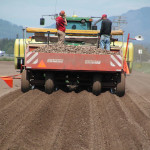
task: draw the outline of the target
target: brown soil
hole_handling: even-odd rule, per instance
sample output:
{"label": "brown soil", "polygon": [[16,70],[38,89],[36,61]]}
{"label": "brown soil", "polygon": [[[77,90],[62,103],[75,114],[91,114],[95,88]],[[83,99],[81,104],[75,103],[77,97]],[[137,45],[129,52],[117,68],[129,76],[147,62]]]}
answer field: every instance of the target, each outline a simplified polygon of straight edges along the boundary
{"label": "brown soil", "polygon": [[[150,75],[134,72],[129,76],[127,76],[126,88],[126,92],[125,96],[121,98],[107,91],[98,96],[95,96],[91,93],[86,91],[82,91],[78,93],[72,92],[67,93],[63,91],[59,90],[49,95],[42,91],[37,89],[31,90],[26,93],[22,93],[19,89],[11,92],[6,88],[4,84],[1,84],[1,89],[8,90],[9,93],[0,97],[0,149],[3,150],[72,150],[140,150],[150,150]],[[11,72],[11,70],[7,71],[6,67],[3,67],[3,75],[6,70],[6,74]],[[6,62],[1,66],[8,66]],[[14,70],[12,67],[12,73]],[[20,86],[18,82],[18,88]]]}
{"label": "brown soil", "polygon": [[[7,61],[9,62],[5,61],[0,61],[0,77],[3,76],[9,76],[11,75],[20,74],[19,70],[15,70],[14,63],[13,61]],[[8,87],[8,86],[4,81],[0,79],[0,96],[5,95],[7,93],[8,93],[17,89],[20,89],[20,81],[19,79],[13,80],[13,88]]]}

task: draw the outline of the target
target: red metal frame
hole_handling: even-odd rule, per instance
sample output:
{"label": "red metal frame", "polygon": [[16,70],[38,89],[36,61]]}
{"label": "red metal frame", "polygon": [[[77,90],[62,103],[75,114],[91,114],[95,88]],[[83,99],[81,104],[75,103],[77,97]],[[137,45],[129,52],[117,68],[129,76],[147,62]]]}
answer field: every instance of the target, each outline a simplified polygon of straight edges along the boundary
{"label": "red metal frame", "polygon": [[89,54],[74,54],[56,53],[46,53],[30,52],[26,52],[25,57],[25,65],[27,69],[33,69],[42,70],[40,69],[49,70],[61,70],[80,71],[93,71],[112,72],[121,72],[123,68],[123,60],[121,55],[115,55],[117,54],[111,55],[105,54],[101,55]]}

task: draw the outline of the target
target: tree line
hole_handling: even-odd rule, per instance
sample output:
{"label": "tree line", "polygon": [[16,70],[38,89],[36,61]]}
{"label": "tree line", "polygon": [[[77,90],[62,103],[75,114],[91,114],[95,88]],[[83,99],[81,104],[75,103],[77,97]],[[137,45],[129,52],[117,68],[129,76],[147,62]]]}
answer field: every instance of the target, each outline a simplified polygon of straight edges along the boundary
{"label": "tree line", "polygon": [[10,39],[6,38],[4,39],[0,39],[0,50],[5,51],[6,54],[13,54],[14,52],[14,45],[15,39]]}

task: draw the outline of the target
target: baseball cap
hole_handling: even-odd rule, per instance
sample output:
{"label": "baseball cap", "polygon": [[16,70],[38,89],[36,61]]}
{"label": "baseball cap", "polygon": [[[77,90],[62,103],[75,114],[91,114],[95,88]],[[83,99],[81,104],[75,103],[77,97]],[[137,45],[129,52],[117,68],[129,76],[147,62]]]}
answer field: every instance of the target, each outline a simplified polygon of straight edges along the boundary
{"label": "baseball cap", "polygon": [[105,18],[107,18],[107,16],[108,15],[104,14],[102,15],[102,19]]}
{"label": "baseball cap", "polygon": [[60,13],[62,15],[66,14],[64,13],[66,12],[62,10]]}

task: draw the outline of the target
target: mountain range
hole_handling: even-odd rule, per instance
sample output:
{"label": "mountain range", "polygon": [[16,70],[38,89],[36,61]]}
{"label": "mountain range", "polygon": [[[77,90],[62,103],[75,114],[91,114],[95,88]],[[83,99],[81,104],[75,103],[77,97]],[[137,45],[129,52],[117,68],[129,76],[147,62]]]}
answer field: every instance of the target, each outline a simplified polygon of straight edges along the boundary
{"label": "mountain range", "polygon": [[18,36],[20,35],[21,38],[22,36],[22,31],[23,27],[22,26],[18,26],[14,24],[11,23],[11,22],[1,19],[0,20],[0,39],[6,38],[10,39],[14,39]]}
{"label": "mountain range", "polygon": [[[129,32],[133,39],[135,35],[142,35],[144,37],[144,41],[142,43],[150,45],[149,39],[150,31],[150,19],[148,19],[149,17],[150,11],[150,7],[143,7],[143,8],[135,10],[131,10],[126,13],[119,15],[124,17],[127,23],[122,26],[122,28],[125,32],[126,37]],[[11,39],[15,39],[18,34],[20,39],[21,37],[22,39],[22,26],[18,26],[9,22],[9,21],[4,20],[0,19],[0,39],[5,38]],[[113,21],[116,17],[117,16],[112,16],[108,17]],[[99,29],[101,23],[99,23],[98,26]],[[49,26],[54,28],[54,25]]]}
{"label": "mountain range", "polygon": [[133,37],[137,35],[141,35],[145,38],[144,39],[143,43],[150,44],[149,38],[150,34],[150,21],[149,17],[150,13],[150,7],[145,7],[137,10],[131,10],[124,14],[121,15],[124,16],[125,16],[127,20],[127,26],[126,24],[124,28],[123,29],[127,32],[125,33],[130,33]]}

